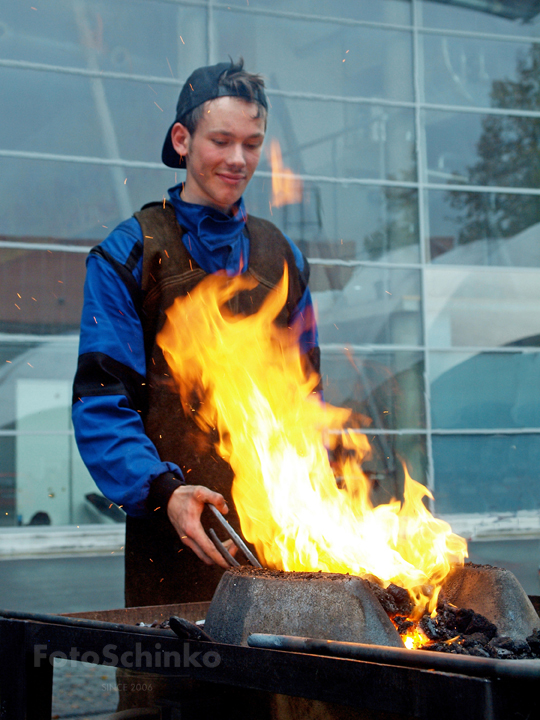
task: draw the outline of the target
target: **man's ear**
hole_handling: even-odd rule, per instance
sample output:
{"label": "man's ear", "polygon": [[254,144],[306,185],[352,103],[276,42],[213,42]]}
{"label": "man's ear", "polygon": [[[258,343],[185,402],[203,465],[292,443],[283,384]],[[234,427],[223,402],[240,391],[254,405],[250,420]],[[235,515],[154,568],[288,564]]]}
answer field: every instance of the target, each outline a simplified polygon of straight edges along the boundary
{"label": "man's ear", "polygon": [[187,128],[178,122],[173,125],[171,132],[171,139],[173,147],[178,154],[183,157],[187,156],[189,153],[190,134]]}

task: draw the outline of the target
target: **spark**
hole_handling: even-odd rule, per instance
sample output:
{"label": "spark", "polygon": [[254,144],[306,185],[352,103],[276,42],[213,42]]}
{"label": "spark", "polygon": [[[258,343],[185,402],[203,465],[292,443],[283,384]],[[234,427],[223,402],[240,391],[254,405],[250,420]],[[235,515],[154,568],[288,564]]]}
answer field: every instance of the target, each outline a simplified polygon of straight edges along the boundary
{"label": "spark", "polygon": [[147,83],[148,87],[152,90],[153,93],[157,95],[157,92],[148,84]]}
{"label": "spark", "polygon": [[335,326],[337,330],[339,330],[338,326],[334,323],[333,322],[334,326],[334,328]]}
{"label": "spark", "polygon": [[31,5],[31,9],[35,11],[37,11],[37,8],[36,8],[32,6]]}
{"label": "spark", "polygon": [[155,508],[154,511],[154,512],[162,508],[160,507],[162,506],[159,506]]}
{"label": "spark", "polygon": [[179,36],[183,44],[185,45],[185,43],[181,35]]}
{"label": "spark", "polygon": [[131,347],[129,343],[128,342],[128,346],[130,350],[130,352],[133,352]]}
{"label": "spark", "polygon": [[153,239],[153,236],[143,236],[147,239]]}
{"label": "spark", "polygon": [[168,253],[166,249],[164,249],[165,254],[167,257],[168,259],[169,257]]}
{"label": "spark", "polygon": [[103,228],[108,229],[108,226],[102,225]]}
{"label": "spark", "polygon": [[12,361],[6,360],[6,363],[12,364]]}
{"label": "spark", "polygon": [[14,302],[15,307],[17,307],[20,311],[21,308],[15,303]]}
{"label": "spark", "polygon": [[174,78],[174,75],[169,61],[168,58],[166,58],[169,69],[172,77]]}
{"label": "spark", "polygon": [[31,298],[32,300],[36,302],[37,302],[36,298],[32,297]]}
{"label": "spark", "polygon": [[93,318],[96,324],[98,324],[97,320],[94,315]]}
{"label": "spark", "polygon": [[154,103],[158,109],[160,109],[161,112],[163,112],[163,109],[157,104],[158,103],[154,101]]}
{"label": "spark", "polygon": [[387,294],[392,295],[392,293],[388,291],[385,291]]}
{"label": "spark", "polygon": [[126,185],[127,181],[127,176],[124,181],[124,185]]}
{"label": "spark", "polygon": [[271,201],[269,201],[269,205],[270,213],[273,217],[272,205]]}
{"label": "spark", "polygon": [[194,89],[191,83],[189,83],[189,85],[192,91],[194,92]]}
{"label": "spark", "polygon": [[18,293],[16,293],[19,298],[22,299],[22,296]]}
{"label": "spark", "polygon": [[164,196],[163,198],[163,209],[165,209],[166,204],[166,200]]}
{"label": "spark", "polygon": [[33,368],[33,364],[32,366],[28,361],[27,364],[28,365],[32,368]]}
{"label": "spark", "polygon": [[59,280],[56,282],[63,284],[63,281]]}

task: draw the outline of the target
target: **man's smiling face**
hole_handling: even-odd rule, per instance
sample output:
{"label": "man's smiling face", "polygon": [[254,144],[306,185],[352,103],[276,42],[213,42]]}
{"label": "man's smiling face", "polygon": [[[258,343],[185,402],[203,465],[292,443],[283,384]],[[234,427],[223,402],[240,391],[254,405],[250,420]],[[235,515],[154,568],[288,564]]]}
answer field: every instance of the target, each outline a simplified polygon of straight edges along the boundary
{"label": "man's smiling face", "polygon": [[173,146],[178,153],[186,158],[187,175],[182,197],[187,202],[210,206],[227,213],[242,195],[259,162],[265,131],[265,115],[258,116],[258,105],[236,97],[224,96],[205,103],[203,114],[194,133],[190,133],[182,124],[176,122],[171,134]]}

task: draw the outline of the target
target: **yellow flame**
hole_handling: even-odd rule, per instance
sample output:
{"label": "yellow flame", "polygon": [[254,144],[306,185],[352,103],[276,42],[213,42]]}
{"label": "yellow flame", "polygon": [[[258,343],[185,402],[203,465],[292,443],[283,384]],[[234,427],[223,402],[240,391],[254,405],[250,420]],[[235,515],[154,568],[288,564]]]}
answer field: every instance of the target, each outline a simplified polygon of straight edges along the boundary
{"label": "yellow flame", "polygon": [[[158,337],[187,412],[192,413],[194,392],[203,400],[194,418],[203,430],[218,429],[220,438],[217,449],[234,470],[233,496],[244,536],[253,543],[264,566],[289,571],[312,570],[377,576],[385,585],[392,582],[408,589],[422,611],[429,600],[429,611],[435,607],[438,591],[436,587],[450,570],[451,563],[462,562],[467,552],[465,540],[453,534],[448,524],[433,517],[422,502],[431,492],[405,474],[405,499],[373,507],[369,496],[370,484],[362,470],[362,461],[370,455],[369,443],[365,435],[343,427],[351,412],[323,402],[314,391],[319,376],[306,371],[306,364],[300,352],[296,329],[280,330],[273,322],[287,300],[287,267],[277,291],[270,293],[258,314],[233,316],[225,304],[237,293],[254,285],[243,276],[231,279],[219,274],[204,279],[188,297],[178,298],[167,312],[167,322]],[[327,451],[339,441],[344,446],[344,461],[336,473],[343,478],[344,486],[338,489]]]}
{"label": "yellow flame", "polygon": [[278,140],[272,139],[270,147],[270,161],[272,173],[272,199],[271,204],[274,208],[289,204],[301,203],[303,192],[303,185],[302,180],[295,175],[290,169],[283,166],[281,149]]}

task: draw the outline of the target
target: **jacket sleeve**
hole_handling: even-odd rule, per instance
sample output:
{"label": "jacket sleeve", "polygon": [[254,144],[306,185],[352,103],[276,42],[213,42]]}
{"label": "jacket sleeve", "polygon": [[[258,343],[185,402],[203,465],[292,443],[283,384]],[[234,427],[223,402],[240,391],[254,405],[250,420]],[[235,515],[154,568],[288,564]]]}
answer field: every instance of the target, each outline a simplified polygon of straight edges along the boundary
{"label": "jacket sleeve", "polygon": [[72,416],[77,444],[83,460],[102,493],[123,508],[130,515],[141,518],[159,507],[165,507],[171,494],[184,480],[178,465],[161,461],[155,447],[145,433],[142,418],[146,402],[146,367],[143,332],[137,309],[137,290],[140,286],[142,259],[142,233],[136,220],[132,219],[122,224],[88,256],[81,327],[78,367],[74,383]]}

